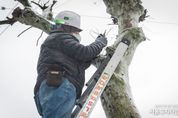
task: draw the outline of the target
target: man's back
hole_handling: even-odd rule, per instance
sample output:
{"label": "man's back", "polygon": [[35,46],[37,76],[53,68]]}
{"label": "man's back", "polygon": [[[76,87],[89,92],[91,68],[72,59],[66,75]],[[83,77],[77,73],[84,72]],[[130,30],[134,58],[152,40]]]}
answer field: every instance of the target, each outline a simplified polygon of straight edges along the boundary
{"label": "man's back", "polygon": [[[50,69],[53,68],[57,68],[60,70],[65,71],[65,75],[63,75],[70,79],[68,80],[72,83],[73,83],[77,90],[77,96],[79,97],[82,91],[83,85],[84,87],[85,75],[85,69],[89,66],[92,59],[96,57],[101,51],[104,46],[101,42],[97,42],[97,41],[93,43],[88,46],[85,46],[81,45],[75,37],[67,33],[52,33],[45,41],[42,45],[41,48],[40,56],[38,62],[38,66],[37,66],[39,85],[44,78],[46,72]],[[38,89],[39,87],[35,88]],[[44,76],[40,76],[43,75],[44,75]]]}

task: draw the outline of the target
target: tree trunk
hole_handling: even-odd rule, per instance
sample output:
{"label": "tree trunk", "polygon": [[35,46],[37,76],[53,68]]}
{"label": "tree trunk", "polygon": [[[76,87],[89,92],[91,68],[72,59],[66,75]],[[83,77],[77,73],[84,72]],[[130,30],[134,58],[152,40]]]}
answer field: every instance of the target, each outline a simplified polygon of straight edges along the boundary
{"label": "tree trunk", "polygon": [[117,38],[115,42],[110,48],[116,49],[117,46],[120,41],[123,37],[128,39],[131,43],[125,54],[116,69],[104,91],[102,95],[101,96],[101,101],[107,118],[139,118],[141,117],[134,103],[129,83],[128,68],[130,64],[137,46],[143,41],[145,40],[145,37],[143,32],[141,28],[138,27],[138,22],[139,24],[140,19],[144,14],[144,10],[141,4],[141,0],[103,0],[107,8],[107,12],[113,16],[118,22],[117,24],[119,28],[118,34]]}

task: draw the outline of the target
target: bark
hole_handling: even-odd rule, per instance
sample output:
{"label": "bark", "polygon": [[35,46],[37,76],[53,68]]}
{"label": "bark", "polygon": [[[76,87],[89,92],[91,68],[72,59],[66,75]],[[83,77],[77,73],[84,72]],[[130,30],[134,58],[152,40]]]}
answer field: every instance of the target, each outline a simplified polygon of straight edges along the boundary
{"label": "bark", "polygon": [[137,47],[141,42],[145,40],[145,38],[144,34],[142,30],[138,25],[139,22],[141,17],[143,21],[143,15],[146,16],[144,11],[145,11],[142,5],[140,0],[103,0],[107,8],[107,12],[112,15],[112,17],[116,18],[118,22],[117,24],[119,28],[118,34],[117,38],[115,42],[110,48],[111,49],[115,49],[117,46],[120,40],[124,37],[128,39],[131,43],[125,54],[116,69],[104,91],[102,95],[101,96],[101,101],[107,118],[139,118],[141,117],[134,103],[129,82],[128,69],[133,57],[135,51]]}
{"label": "bark", "polygon": [[30,7],[26,7],[23,9],[22,9],[18,7],[13,11],[13,14],[12,12],[13,18],[11,18],[23,24],[32,26],[41,30],[47,33],[51,32],[50,31],[50,25],[51,25],[50,21],[44,18],[39,14],[33,11]]}
{"label": "bark", "polygon": [[53,23],[51,21],[53,16],[52,15],[52,8],[56,3],[58,1],[53,0],[53,3],[51,5],[47,6],[46,5],[47,3],[43,5],[41,9],[44,15],[45,12],[45,16],[42,15],[36,12],[32,9],[31,4],[27,1],[29,0],[16,0],[19,2],[25,7],[22,9],[19,7],[15,8],[12,14],[12,18],[7,17],[7,20],[0,21],[0,25],[7,24],[13,25],[15,22],[19,22],[26,25],[29,25],[36,28],[41,30],[47,33],[48,35],[51,30],[50,27]]}

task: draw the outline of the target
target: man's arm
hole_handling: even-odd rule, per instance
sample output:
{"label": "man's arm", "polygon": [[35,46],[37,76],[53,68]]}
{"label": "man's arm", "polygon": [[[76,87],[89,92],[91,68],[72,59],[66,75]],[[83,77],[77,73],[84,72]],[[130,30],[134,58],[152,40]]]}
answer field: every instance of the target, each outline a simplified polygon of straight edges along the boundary
{"label": "man's arm", "polygon": [[96,39],[95,42],[94,42],[87,46],[81,45],[83,44],[78,43],[78,41],[74,40],[72,36],[68,36],[65,38],[63,38],[61,46],[63,46],[62,48],[64,53],[78,60],[87,61],[91,60],[97,56],[107,44],[107,42],[106,38],[101,36]]}

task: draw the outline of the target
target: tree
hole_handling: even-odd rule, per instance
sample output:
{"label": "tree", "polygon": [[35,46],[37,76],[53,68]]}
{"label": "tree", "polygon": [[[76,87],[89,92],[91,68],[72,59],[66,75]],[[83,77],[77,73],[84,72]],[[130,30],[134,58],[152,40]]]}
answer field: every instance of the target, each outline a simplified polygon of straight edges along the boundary
{"label": "tree", "polygon": [[102,106],[103,106],[107,118],[138,118],[142,117],[140,116],[138,111],[134,104],[130,87],[129,83],[128,68],[130,64],[137,46],[143,41],[145,40],[145,37],[143,32],[141,28],[138,27],[139,22],[144,20],[147,12],[143,7],[140,0],[103,0],[107,8],[107,11],[113,18],[114,23],[118,25],[119,29],[117,38],[115,42],[112,46],[111,48],[114,49],[116,48],[119,42],[122,38],[126,38],[130,40],[131,44],[116,69],[110,81],[104,91],[101,97]]}
{"label": "tree", "polygon": [[[107,118],[139,118],[142,116],[140,116],[138,111],[134,104],[130,87],[129,82],[128,69],[133,57],[135,51],[137,47],[141,42],[145,40],[145,37],[143,32],[141,28],[139,27],[138,26],[139,22],[144,20],[147,16],[146,15],[147,11],[143,8],[142,3],[140,0],[103,0],[107,8],[107,12],[112,16],[114,24],[118,25],[119,28],[118,35],[114,44],[110,47],[107,49],[113,50],[115,49],[122,38],[126,38],[130,40],[131,44],[116,69],[110,81],[106,87],[101,97],[102,106],[103,106]],[[12,18],[7,18],[7,20],[1,21],[0,20],[0,25],[5,24],[9,24],[13,25],[17,21],[23,24],[29,25],[33,27],[37,28],[47,33],[51,32],[50,31],[50,27],[51,23],[50,20],[52,20],[52,8],[56,2],[55,0],[51,5],[47,6],[47,3],[42,6],[37,3],[33,2],[33,3],[37,5],[46,13],[45,16],[43,16],[35,12],[31,9],[31,6],[28,0],[16,0],[19,2],[24,5],[24,10],[19,7],[18,7],[14,10],[12,14]]]}

